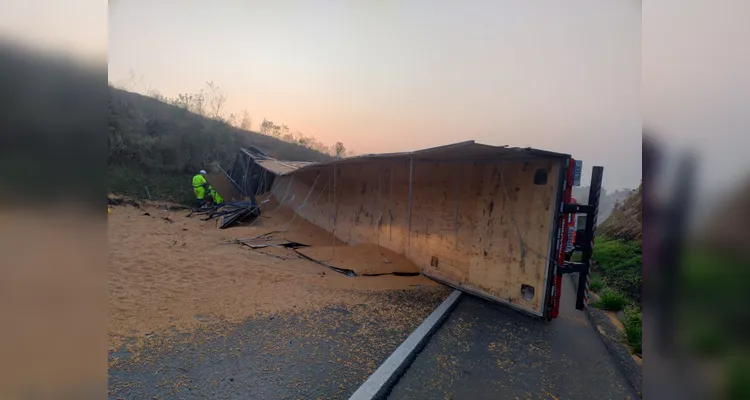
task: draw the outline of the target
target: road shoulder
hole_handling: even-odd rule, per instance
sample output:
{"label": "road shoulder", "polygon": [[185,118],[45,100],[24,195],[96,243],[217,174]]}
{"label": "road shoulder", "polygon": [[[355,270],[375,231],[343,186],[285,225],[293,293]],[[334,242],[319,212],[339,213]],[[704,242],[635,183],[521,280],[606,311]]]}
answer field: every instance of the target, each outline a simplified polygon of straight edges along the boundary
{"label": "road shoulder", "polygon": [[[642,365],[635,359],[624,341],[622,332],[607,313],[594,307],[588,307],[585,313],[587,318],[598,335],[613,358],[615,363],[629,383],[639,395],[642,393]],[[577,274],[571,274],[570,278],[577,291],[578,285],[578,278]]]}

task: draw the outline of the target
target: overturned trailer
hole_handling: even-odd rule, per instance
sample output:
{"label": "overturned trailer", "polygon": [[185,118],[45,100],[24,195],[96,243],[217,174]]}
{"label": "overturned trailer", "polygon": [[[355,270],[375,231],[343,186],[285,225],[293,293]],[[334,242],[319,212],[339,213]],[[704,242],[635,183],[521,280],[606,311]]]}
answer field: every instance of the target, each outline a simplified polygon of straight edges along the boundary
{"label": "overturned trailer", "polygon": [[[601,184],[601,167],[594,167],[589,205],[570,204],[572,186],[580,181],[581,164],[569,155],[533,149],[483,145],[470,141],[451,145],[404,153],[365,155],[327,162],[299,165],[287,171],[273,171],[260,165],[266,171],[257,175],[272,174],[274,179],[270,189],[276,199],[302,217],[351,245],[366,243],[375,244],[401,254],[418,266],[424,275],[442,283],[547,319],[555,318],[558,314],[562,273],[579,272],[582,284],[577,297],[577,308],[584,309],[588,298],[588,269],[593,243],[594,217],[589,217],[582,241],[583,259],[577,263],[566,261],[568,214],[582,213],[595,216]],[[248,187],[265,188],[264,182],[256,182]]]}
{"label": "overturned trailer", "polygon": [[249,147],[249,148],[241,148],[232,165],[226,172],[227,177],[232,181],[243,196],[259,195],[268,191],[272,188],[276,175],[290,172],[297,168],[310,164],[309,162],[281,161],[270,157],[258,148]]}

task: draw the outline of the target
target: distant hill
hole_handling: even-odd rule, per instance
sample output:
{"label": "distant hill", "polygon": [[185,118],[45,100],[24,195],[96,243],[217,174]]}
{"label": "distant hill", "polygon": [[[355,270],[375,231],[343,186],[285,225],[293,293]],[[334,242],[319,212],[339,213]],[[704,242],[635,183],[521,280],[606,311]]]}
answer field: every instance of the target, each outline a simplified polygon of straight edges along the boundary
{"label": "distant hill", "polygon": [[177,201],[187,201],[191,199],[189,178],[202,169],[211,170],[217,163],[225,168],[231,164],[239,148],[253,146],[275,158],[292,161],[324,161],[332,159],[331,155],[266,135],[237,128],[225,122],[195,114],[185,109],[143,95],[109,87],[108,120],[109,129],[108,136],[109,145],[108,162],[108,188],[110,192],[140,197],[152,196]]}
{"label": "distant hill", "polygon": [[608,218],[599,225],[598,231],[605,236],[615,239],[630,241],[642,241],[642,183],[637,189],[630,191],[626,198],[622,201],[615,204]]}
{"label": "distant hill", "polygon": [[[616,203],[624,201],[632,190],[628,189],[622,189],[609,193],[603,187],[600,198],[598,217],[598,223],[601,224],[609,217]],[[583,186],[579,187],[573,187],[572,195],[579,203],[583,204],[587,203],[590,189],[589,186]]]}

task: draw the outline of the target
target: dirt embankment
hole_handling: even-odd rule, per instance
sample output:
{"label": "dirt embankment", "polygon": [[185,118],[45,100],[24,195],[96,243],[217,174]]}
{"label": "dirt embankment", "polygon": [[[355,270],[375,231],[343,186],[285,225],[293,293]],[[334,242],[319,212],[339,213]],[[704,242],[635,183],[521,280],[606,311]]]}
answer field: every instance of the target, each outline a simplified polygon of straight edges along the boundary
{"label": "dirt embankment", "polygon": [[616,239],[630,241],[642,241],[642,183],[638,188],[632,191],[622,203],[616,203],[609,217],[600,225],[599,230],[602,234],[611,238]]}

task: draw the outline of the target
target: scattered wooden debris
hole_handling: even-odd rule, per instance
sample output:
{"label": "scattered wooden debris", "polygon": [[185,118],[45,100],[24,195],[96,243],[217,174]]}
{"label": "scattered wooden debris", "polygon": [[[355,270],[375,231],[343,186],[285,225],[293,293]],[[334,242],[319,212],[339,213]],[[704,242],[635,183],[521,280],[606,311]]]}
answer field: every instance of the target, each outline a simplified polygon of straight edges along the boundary
{"label": "scattered wooden debris", "polygon": [[246,201],[244,202],[237,202],[222,204],[221,206],[221,211],[209,215],[208,220],[217,216],[219,217],[218,224],[217,223],[219,229],[224,229],[241,221],[251,218],[257,218],[260,214],[260,209],[255,201]]}

